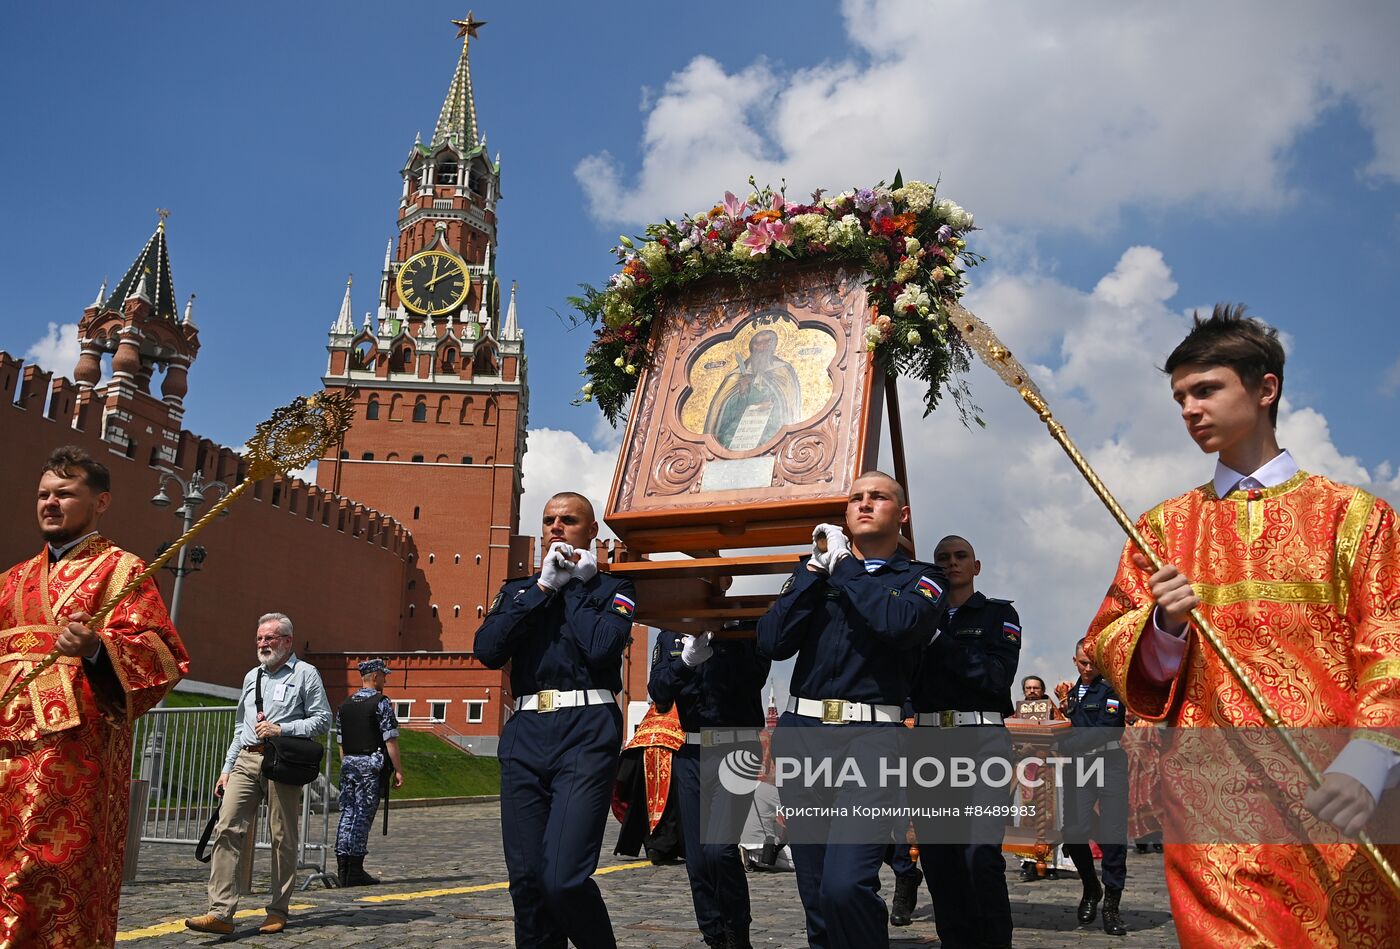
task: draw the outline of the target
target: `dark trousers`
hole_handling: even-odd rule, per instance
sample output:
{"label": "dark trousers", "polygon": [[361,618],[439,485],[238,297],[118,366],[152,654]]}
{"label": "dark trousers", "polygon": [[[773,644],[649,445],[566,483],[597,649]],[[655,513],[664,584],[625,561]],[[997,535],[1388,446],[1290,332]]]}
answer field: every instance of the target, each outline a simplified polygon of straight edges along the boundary
{"label": "dark trousers", "polygon": [[[752,794],[734,795],[721,786],[713,768],[702,769],[700,746],[687,744],[672,755],[672,774],[679,796],[681,821],[685,844],[685,860],[699,929],[708,939],[723,939],[726,928],[746,934],[751,922],[750,900],[745,871],[737,842],[752,801]],[[729,745],[706,749],[705,755],[715,755],[746,747],[757,755],[760,746],[756,742],[745,745]]]}
{"label": "dark trousers", "polygon": [[[1076,787],[1072,769],[1066,769],[1064,851],[1072,860],[1082,879],[1087,880],[1095,878],[1094,863],[1088,841],[1092,838],[1097,841],[1102,852],[1102,882],[1105,887],[1121,891],[1125,886],[1126,872],[1128,793],[1128,771],[1126,755],[1121,749],[1102,752],[1104,777],[1103,786]],[[1093,832],[1095,803],[1099,808],[1097,836]]]}
{"label": "dark trousers", "polygon": [[[821,843],[805,825],[807,818],[788,819],[789,841],[811,949],[888,949],[888,907],[880,895],[879,873],[890,841],[893,819],[880,822],[843,818],[832,819]],[[877,758],[897,756],[897,722],[884,726],[822,725],[818,720],[786,712],[780,719],[774,742],[775,754],[797,756],[831,753],[847,734],[854,736],[844,750],[845,756],[855,759],[868,777],[878,774]],[[801,788],[789,782],[778,788],[783,806],[861,807],[899,804],[898,792],[884,793],[875,787]],[[889,741],[871,741],[872,734],[889,729]]]}
{"label": "dark trousers", "polygon": [[[1011,946],[1013,927],[1002,847],[1007,817],[993,813],[962,817],[956,825],[931,826],[926,820],[915,818],[921,862],[934,907],[936,929],[943,949],[978,949]],[[1011,742],[1004,726],[963,726],[956,736],[958,748],[980,761],[991,756],[1011,760]],[[939,800],[961,808],[979,805],[988,808],[1006,805],[1006,789],[978,783],[972,787]]]}
{"label": "dark trousers", "polygon": [[901,842],[888,845],[884,860],[891,868],[896,878],[901,878],[911,874],[916,869],[912,857],[911,844]]}
{"label": "dark trousers", "polygon": [[606,906],[592,877],[597,865],[621,743],[621,714],[616,705],[567,708],[548,713],[518,712],[505,725],[498,754],[501,765],[501,808],[502,836],[515,919],[516,946],[522,949],[564,949],[567,939],[580,949],[615,949],[616,944]]}

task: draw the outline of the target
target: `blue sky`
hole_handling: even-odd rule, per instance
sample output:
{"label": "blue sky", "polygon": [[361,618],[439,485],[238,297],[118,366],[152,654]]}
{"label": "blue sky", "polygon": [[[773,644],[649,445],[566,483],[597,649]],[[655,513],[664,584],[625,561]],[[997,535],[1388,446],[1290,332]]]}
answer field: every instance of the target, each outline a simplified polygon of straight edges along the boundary
{"label": "blue sky", "polygon": [[[1306,466],[1399,499],[1400,300],[1400,72],[1390,47],[1400,16],[1389,3],[1350,3],[1342,14],[1313,3],[996,5],[912,0],[667,4],[623,12],[588,4],[485,1],[472,7],[488,23],[471,49],[477,109],[490,151],[502,153],[500,277],[520,282],[519,308],[533,370],[525,524],[549,490],[573,478],[600,495],[612,473],[614,442],[591,409],[570,407],[587,334],[561,322],[577,283],[606,281],[616,234],[708,204],[751,174],[803,191],[868,185],[895,172],[932,181],[978,216],[977,248],[990,257],[968,302],[1035,366],[1059,414],[1134,510],[1208,479],[1210,468],[1185,438],[1155,367],[1181,335],[1189,308],[1240,299],[1285,331],[1290,347],[1283,439]],[[0,161],[0,282],[7,288],[0,347],[72,371],[71,327],[104,278],[119,279],[166,208],[175,286],[181,300],[194,291],[203,349],[190,375],[187,426],[235,445],[270,408],[317,386],[346,274],[354,272],[356,317],[373,308],[385,243],[393,236],[401,166],[416,131],[430,134],[457,58],[456,4],[242,3],[233,8],[170,2],[135,4],[6,5],[0,13],[0,86],[7,131]],[[949,418],[907,419],[913,451],[915,521],[922,538],[962,532],[979,546],[987,591],[1017,598],[1027,624],[1027,668],[1057,676],[1106,585],[1120,541],[1025,409],[987,373],[971,379],[991,427],[968,433]]]}

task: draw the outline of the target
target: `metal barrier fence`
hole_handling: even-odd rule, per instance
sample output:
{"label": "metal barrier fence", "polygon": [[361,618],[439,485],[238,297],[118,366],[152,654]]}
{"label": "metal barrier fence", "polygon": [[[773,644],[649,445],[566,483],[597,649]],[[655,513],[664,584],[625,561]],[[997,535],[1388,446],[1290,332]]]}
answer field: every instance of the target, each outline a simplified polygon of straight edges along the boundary
{"label": "metal barrier fence", "polygon": [[[139,824],[139,842],[187,844],[194,848],[217,804],[213,792],[236,727],[236,706],[154,708],[135,722],[131,774],[145,799],[133,801],[132,824]],[[297,869],[312,871],[299,887],[304,890],[317,880],[330,881],[326,868],[331,845],[330,806],[337,791],[330,782],[331,752],[328,744],[320,777],[303,788]],[[254,837],[256,849],[271,849],[266,801],[259,807]],[[251,864],[245,852],[245,865],[241,868],[240,879],[251,880]],[[128,851],[132,851],[138,832],[134,825],[128,835]],[[134,875],[134,853],[128,853],[128,879]],[[334,738],[321,738],[324,745]]]}

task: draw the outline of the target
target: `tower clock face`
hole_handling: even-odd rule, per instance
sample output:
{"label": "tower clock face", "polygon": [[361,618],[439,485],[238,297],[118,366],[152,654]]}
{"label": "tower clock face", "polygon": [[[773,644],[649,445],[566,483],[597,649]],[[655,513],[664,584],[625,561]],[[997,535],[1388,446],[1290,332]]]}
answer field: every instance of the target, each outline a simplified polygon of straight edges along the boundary
{"label": "tower clock face", "polygon": [[466,299],[470,286],[463,261],[449,252],[432,250],[420,253],[410,258],[399,271],[397,278],[398,296],[405,306],[418,313],[428,315],[442,314],[458,308]]}

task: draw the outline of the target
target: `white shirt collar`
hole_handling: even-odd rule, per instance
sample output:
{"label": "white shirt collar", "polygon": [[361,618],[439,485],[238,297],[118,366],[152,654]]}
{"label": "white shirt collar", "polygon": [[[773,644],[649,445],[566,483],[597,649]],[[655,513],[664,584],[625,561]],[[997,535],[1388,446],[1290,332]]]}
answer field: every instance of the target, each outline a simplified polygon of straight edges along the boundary
{"label": "white shirt collar", "polygon": [[48,546],[51,556],[54,561],[60,560],[69,552],[89,538],[97,534],[98,530],[94,530],[73,541],[60,547],[56,547],[50,542]]}
{"label": "white shirt collar", "polygon": [[1276,456],[1249,475],[1239,473],[1218,460],[1213,480],[1213,484],[1217,497],[1223,498],[1247,479],[1257,482],[1259,488],[1271,488],[1283,483],[1297,474],[1300,469],[1288,450],[1284,449]]}

